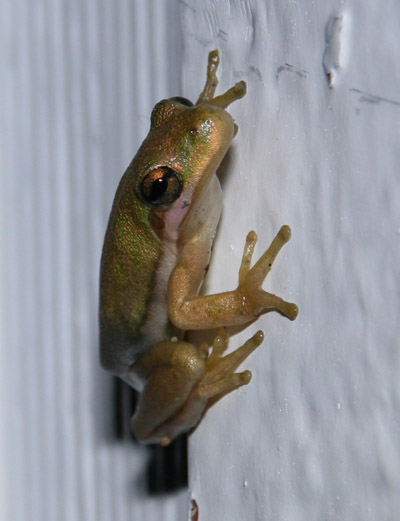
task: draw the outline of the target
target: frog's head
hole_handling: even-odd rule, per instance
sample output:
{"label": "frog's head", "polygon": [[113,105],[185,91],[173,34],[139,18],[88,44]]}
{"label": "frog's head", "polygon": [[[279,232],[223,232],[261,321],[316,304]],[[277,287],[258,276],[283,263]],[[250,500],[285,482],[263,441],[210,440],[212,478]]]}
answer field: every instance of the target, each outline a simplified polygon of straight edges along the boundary
{"label": "frog's head", "polygon": [[207,188],[237,131],[237,127],[231,116],[225,109],[234,101],[244,96],[246,92],[246,85],[243,80],[222,95],[214,97],[217,81],[215,72],[219,62],[218,53],[213,50],[209,56],[208,72],[206,86],[195,105],[185,98],[177,97],[163,100],[156,104],[152,112],[150,132],[142,146],[139,154],[142,167],[135,177],[136,192],[140,200],[152,210],[151,214],[157,227],[172,236],[176,233],[185,216],[195,208],[206,192]]}

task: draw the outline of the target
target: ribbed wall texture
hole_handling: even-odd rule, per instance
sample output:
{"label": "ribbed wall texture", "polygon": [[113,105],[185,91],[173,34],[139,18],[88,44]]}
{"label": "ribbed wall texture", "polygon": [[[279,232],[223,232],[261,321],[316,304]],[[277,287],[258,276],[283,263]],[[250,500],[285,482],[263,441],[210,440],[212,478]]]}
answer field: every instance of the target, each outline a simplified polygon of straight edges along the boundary
{"label": "ribbed wall texture", "polygon": [[[208,291],[222,291],[235,287],[245,233],[252,227],[259,233],[257,257],[283,222],[293,226],[293,239],[279,256],[265,287],[300,304],[300,316],[294,324],[272,314],[232,337],[230,348],[236,347],[259,327],[265,330],[266,341],[244,366],[255,374],[250,386],[222,400],[207,415],[191,439],[191,492],[199,506],[199,521],[398,521],[400,508],[399,437],[400,386],[399,309],[400,208],[399,159],[400,124],[399,1],[360,0],[312,2],[279,2],[271,0],[182,0],[183,39],[179,32],[178,8],[175,1],[15,0],[0,3],[0,134],[1,302],[0,404],[0,472],[0,521],[178,521],[187,519],[186,493],[153,498],[145,492],[149,452],[115,435],[113,380],[99,368],[97,353],[97,292],[100,251],[106,222],[117,183],[148,128],[151,108],[160,98],[178,94],[194,99],[204,85],[207,51],[218,46],[221,51],[221,92],[242,78],[248,82],[248,95],[229,109],[240,127],[223,177],[224,211],[207,280]],[[185,91],[178,89],[181,40]]]}
{"label": "ribbed wall texture", "polygon": [[150,112],[154,103],[163,97],[178,93],[179,20],[176,3],[165,0],[99,2],[95,0],[17,0],[0,4],[1,79],[0,86],[2,300],[1,304],[2,386],[7,393],[1,418],[6,438],[2,448],[4,479],[2,508],[7,509],[0,519],[8,521],[81,521],[176,520],[182,517],[181,508],[186,509],[184,493],[159,499],[146,496],[144,480],[148,451],[134,445],[130,439],[118,440],[113,436],[114,422],[113,381],[98,365],[97,334],[98,267],[103,236],[114,193],[119,179],[148,129]]}
{"label": "ribbed wall texture", "polygon": [[241,366],[254,372],[249,386],[224,398],[210,410],[190,440],[189,463],[191,491],[199,506],[199,521],[398,521],[400,517],[400,260],[400,1],[388,0],[384,4],[371,0],[278,1],[274,0],[184,0],[182,10],[185,55],[183,60],[184,96],[198,93],[204,81],[197,64],[205,62],[209,48],[221,48],[220,92],[242,79],[247,81],[248,94],[228,108],[239,126],[222,184],[224,209],[207,278],[208,291],[216,292],[234,288],[246,232],[254,228],[260,237],[255,254],[256,260],[282,224],[292,225],[292,239],[279,255],[263,287],[299,304],[300,314],[293,324],[276,314],[265,315],[244,330],[232,335],[230,346],[233,350],[260,327],[265,333],[265,343]]}

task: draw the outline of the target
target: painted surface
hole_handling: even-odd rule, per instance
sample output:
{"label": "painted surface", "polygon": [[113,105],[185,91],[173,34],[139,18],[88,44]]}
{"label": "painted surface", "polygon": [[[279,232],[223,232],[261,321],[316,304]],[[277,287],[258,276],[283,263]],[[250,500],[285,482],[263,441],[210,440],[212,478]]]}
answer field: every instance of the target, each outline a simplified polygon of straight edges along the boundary
{"label": "painted surface", "polygon": [[[191,495],[197,500],[199,520],[356,521],[397,520],[400,508],[399,341],[400,153],[399,2],[350,1],[344,2],[181,1],[183,88],[179,93],[195,99],[204,81],[204,66],[208,50],[219,46],[222,53],[221,89],[244,77],[248,83],[248,96],[231,110],[240,127],[223,178],[225,208],[207,286],[211,291],[234,287],[245,235],[251,227],[259,233],[260,251],[284,222],[293,226],[293,237],[274,267],[266,287],[300,304],[301,314],[294,324],[272,314],[232,339],[232,349],[262,325],[267,341],[247,366],[254,372],[251,386],[221,401],[190,440]],[[146,498],[141,482],[147,454],[112,440],[110,428],[112,419],[111,380],[97,366],[97,275],[102,236],[116,184],[148,128],[149,110],[160,97],[176,94],[179,74],[171,55],[180,63],[178,13],[164,13],[164,1],[57,2],[21,0],[0,5],[1,79],[0,89],[1,203],[1,323],[2,406],[1,470],[5,486],[0,486],[0,518],[9,521],[109,521],[186,519],[187,498]],[[144,59],[150,48],[154,59]]]}
{"label": "painted surface", "polygon": [[[177,70],[174,66],[179,38],[179,26],[174,3],[162,1],[147,2],[118,0],[114,2],[45,0],[34,2],[18,0],[0,4],[1,79],[0,90],[0,153],[2,186],[0,191],[1,243],[1,389],[8,393],[1,403],[1,425],[5,438],[0,447],[2,483],[1,490],[0,519],[6,521],[86,521],[175,520],[186,515],[188,502],[185,491],[177,495],[150,497],[146,492],[146,474],[149,457],[148,450],[134,444],[130,437],[116,437],[112,379],[99,367],[97,339],[98,276],[100,253],[106,223],[118,181],[148,129],[150,113],[155,102],[165,95],[174,95],[179,86]],[[166,30],[167,25],[176,37],[171,40]]]}
{"label": "painted surface", "polygon": [[384,9],[374,1],[322,2],[197,2],[186,0],[182,5],[184,36],[183,78],[185,95],[194,98],[203,80],[203,69],[208,50],[217,47],[222,50],[221,90],[243,77],[248,83],[248,95],[231,109],[239,128],[223,178],[224,210],[206,288],[215,291],[234,286],[245,235],[253,227],[259,235],[259,252],[284,222],[292,226],[293,236],[269,277],[267,288],[299,304],[300,314],[295,324],[269,314],[231,340],[232,350],[259,327],[265,330],[266,342],[245,366],[253,371],[253,382],[246,388],[226,398],[211,410],[190,441],[191,495],[197,501],[200,520],[316,520],[369,521],[398,519],[400,504],[400,387],[399,383],[400,357],[399,324],[400,300],[399,258],[400,254],[400,93],[399,44],[400,8],[398,1],[387,1]]}

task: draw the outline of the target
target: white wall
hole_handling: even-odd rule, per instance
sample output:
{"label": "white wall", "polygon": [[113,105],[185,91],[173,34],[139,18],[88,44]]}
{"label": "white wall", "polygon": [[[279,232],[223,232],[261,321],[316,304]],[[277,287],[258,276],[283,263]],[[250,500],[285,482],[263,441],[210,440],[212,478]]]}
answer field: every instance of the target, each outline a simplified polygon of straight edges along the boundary
{"label": "white wall", "polygon": [[111,2],[67,0],[17,0],[0,3],[0,151],[2,185],[0,192],[2,284],[1,313],[1,385],[7,393],[0,424],[4,428],[6,440],[1,445],[2,496],[0,519],[6,521],[117,521],[185,518],[187,508],[186,492],[159,498],[147,496],[146,489],[147,449],[134,445],[131,439],[120,440],[113,437],[114,407],[111,378],[99,367],[97,345],[98,271],[104,229],[118,181],[148,129],[151,108],[162,97],[175,94],[179,85],[179,18],[176,2],[118,0]]}
{"label": "white wall", "polygon": [[[244,238],[250,228],[259,233],[259,254],[283,223],[291,224],[294,236],[277,261],[265,287],[298,303],[301,313],[294,324],[276,315],[267,315],[231,340],[234,349],[259,328],[265,331],[266,341],[244,366],[254,371],[250,386],[222,400],[209,413],[190,441],[191,494],[199,504],[200,519],[307,521],[333,520],[354,521],[398,520],[400,508],[400,393],[399,292],[400,224],[400,67],[400,4],[393,0],[382,4],[372,1],[279,2],[267,1],[209,1],[201,3],[189,0],[182,5],[184,36],[184,94],[194,97],[202,86],[207,51],[218,46],[222,52],[221,91],[240,79],[248,81],[248,95],[230,108],[240,128],[224,184],[224,212],[209,274],[209,291],[235,287]],[[333,84],[330,89],[326,72],[333,72]]]}
{"label": "white wall", "polygon": [[[223,185],[225,206],[207,286],[210,292],[235,287],[244,238],[250,227],[258,230],[260,253],[283,223],[291,224],[294,236],[278,259],[265,287],[299,303],[301,313],[295,324],[271,314],[232,338],[233,349],[261,326],[267,340],[245,365],[255,375],[249,387],[225,398],[210,411],[190,442],[191,493],[200,506],[200,520],[356,521],[397,521],[400,504],[399,386],[399,229],[399,120],[400,114],[399,49],[400,4],[395,0],[380,3],[369,0],[302,2],[184,0],[180,5],[182,36],[176,2],[119,0],[112,2],[80,1],[20,0],[0,3],[0,156],[2,176],[1,205],[1,350],[4,432],[0,464],[3,480],[0,518],[9,521],[109,521],[186,519],[186,494],[150,499],[144,492],[143,478],[148,452],[111,437],[112,412],[111,381],[97,363],[97,275],[102,238],[116,183],[147,130],[151,107],[162,97],[179,94],[195,99],[204,84],[207,52],[217,46],[221,51],[221,91],[242,78],[248,82],[248,95],[230,108],[239,125]],[[326,74],[338,60],[342,68],[333,71],[333,86],[329,87]],[[178,89],[182,37],[183,90]]]}

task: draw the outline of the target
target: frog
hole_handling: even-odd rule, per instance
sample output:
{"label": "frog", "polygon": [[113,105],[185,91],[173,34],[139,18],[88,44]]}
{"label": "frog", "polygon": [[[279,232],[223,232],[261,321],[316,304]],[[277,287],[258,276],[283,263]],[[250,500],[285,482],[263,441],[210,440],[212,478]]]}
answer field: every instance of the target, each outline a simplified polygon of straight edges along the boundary
{"label": "frog", "polygon": [[[112,207],[105,235],[100,268],[100,360],[104,368],[119,377],[139,393],[137,408],[131,420],[132,431],[141,443],[167,445],[180,434],[193,431],[200,422],[208,408],[225,395],[250,382],[251,371],[235,371],[263,341],[263,331],[258,331],[238,349],[226,354],[229,339],[227,328],[252,323],[265,313],[275,311],[293,321],[298,315],[298,306],[264,290],[262,285],[283,245],[290,241],[291,231],[288,225],[282,226],[268,248],[252,267],[252,257],[258,239],[253,230],[247,236],[239,270],[239,282],[236,289],[208,295],[202,294],[200,290],[209,267],[210,255],[222,209],[222,192],[217,171],[239,128],[226,108],[246,94],[246,82],[241,80],[223,94],[215,95],[218,82],[217,71],[220,61],[218,49],[209,53],[205,86],[195,104],[183,97],[173,97],[159,101],[152,110],[149,132],[119,183]],[[185,333],[194,330],[217,330],[213,342],[203,342],[197,345],[185,340]]]}

